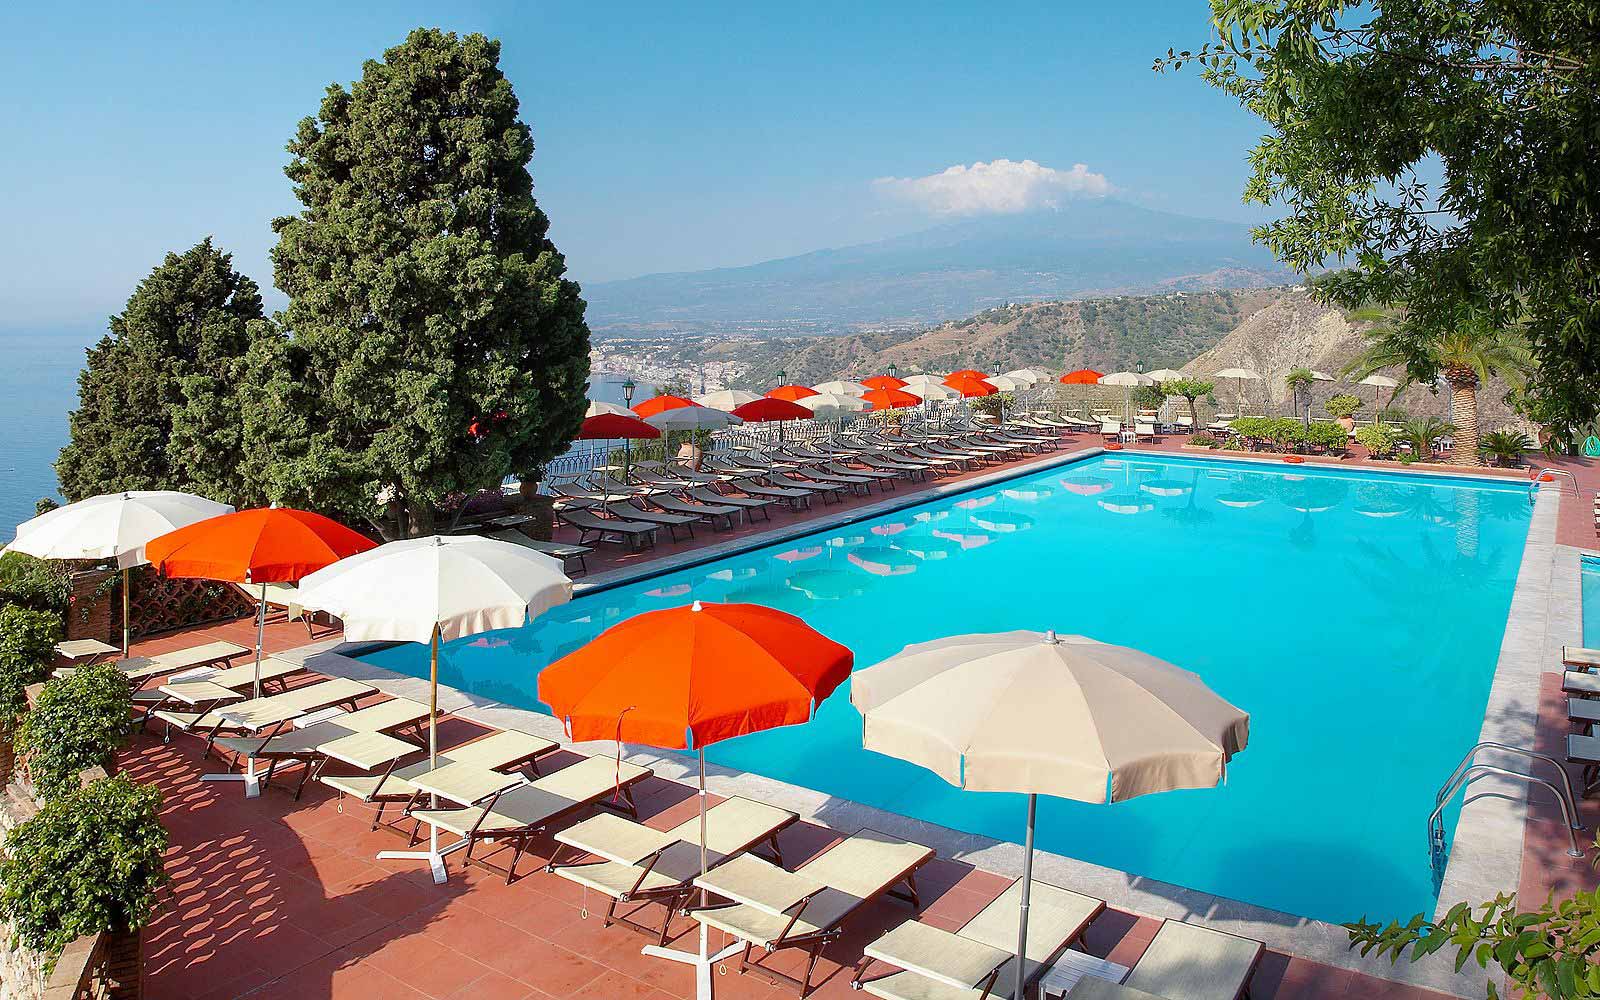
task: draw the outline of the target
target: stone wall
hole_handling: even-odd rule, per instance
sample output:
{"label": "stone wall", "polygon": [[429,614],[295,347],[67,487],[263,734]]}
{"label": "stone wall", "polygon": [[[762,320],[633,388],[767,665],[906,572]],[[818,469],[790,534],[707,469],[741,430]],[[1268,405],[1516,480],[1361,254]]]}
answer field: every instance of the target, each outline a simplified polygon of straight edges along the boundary
{"label": "stone wall", "polygon": [[[8,922],[0,921],[0,1000],[42,1000],[45,984],[43,955],[13,942],[14,935]],[[33,800],[13,784],[0,797],[0,837],[34,813]]]}

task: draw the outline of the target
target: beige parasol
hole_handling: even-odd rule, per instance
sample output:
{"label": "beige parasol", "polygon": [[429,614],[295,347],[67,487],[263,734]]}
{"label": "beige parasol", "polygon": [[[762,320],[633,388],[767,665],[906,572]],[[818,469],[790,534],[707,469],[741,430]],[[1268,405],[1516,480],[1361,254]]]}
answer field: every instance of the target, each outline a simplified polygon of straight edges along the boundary
{"label": "beige parasol", "polygon": [[[1212,692],[1197,675],[1139,651],[1075,636],[1018,631],[960,636],[914,645],[852,677],[852,702],[863,715],[863,747],[918,764],[963,789],[1023,793],[1029,797],[1018,954],[1024,954],[1037,794],[1045,794],[1094,803],[1116,802],[1159,791],[1212,787],[1223,778],[1227,763],[1248,741],[1249,716]],[[1022,996],[1023,961],[1018,959],[1015,996]]]}

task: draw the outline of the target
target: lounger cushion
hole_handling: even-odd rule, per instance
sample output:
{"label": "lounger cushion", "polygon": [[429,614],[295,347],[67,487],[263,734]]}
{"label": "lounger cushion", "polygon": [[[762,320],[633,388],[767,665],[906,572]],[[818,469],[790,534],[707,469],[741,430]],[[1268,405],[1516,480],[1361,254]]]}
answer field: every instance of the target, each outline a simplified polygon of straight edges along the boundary
{"label": "lounger cushion", "polygon": [[1262,953],[1263,945],[1256,941],[1176,920],[1166,920],[1125,981],[1126,985],[1171,1000],[1214,1000],[1236,997],[1247,981]]}
{"label": "lounger cushion", "polygon": [[1564,672],[1562,689],[1564,693],[1594,696],[1600,696],[1600,674],[1591,673],[1579,670],[1569,670]]}
{"label": "lounger cushion", "polygon": [[462,837],[475,827],[481,833],[507,832],[534,828],[577,808],[594,803],[619,785],[629,785],[653,773],[650,769],[623,761],[619,766],[612,757],[590,757],[530,783],[504,792],[483,807],[415,812],[413,817]]}
{"label": "lounger cushion", "polygon": [[1600,666],[1600,649],[1574,646],[1563,646],[1563,661],[1569,665],[1584,667],[1595,667]]}

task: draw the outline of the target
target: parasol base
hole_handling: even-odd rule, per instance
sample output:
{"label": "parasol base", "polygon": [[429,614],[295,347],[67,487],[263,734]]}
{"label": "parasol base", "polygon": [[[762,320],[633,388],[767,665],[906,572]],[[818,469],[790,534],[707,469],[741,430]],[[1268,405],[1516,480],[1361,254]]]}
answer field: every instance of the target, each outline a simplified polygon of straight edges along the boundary
{"label": "parasol base", "polygon": [[436,884],[444,884],[447,880],[444,855],[465,846],[465,841],[436,851],[382,851],[377,854],[378,860],[415,860],[428,862],[432,872],[433,879]]}
{"label": "parasol base", "polygon": [[261,789],[259,778],[252,769],[243,773],[218,773],[204,774],[200,777],[202,781],[224,782],[242,782],[245,786],[245,794],[247,798],[260,797]]}
{"label": "parasol base", "polygon": [[647,956],[662,958],[683,964],[696,966],[696,1000],[712,1000],[712,970],[719,963],[741,952],[744,947],[743,942],[735,942],[715,953],[687,952],[663,946],[650,945],[642,948],[641,953]]}

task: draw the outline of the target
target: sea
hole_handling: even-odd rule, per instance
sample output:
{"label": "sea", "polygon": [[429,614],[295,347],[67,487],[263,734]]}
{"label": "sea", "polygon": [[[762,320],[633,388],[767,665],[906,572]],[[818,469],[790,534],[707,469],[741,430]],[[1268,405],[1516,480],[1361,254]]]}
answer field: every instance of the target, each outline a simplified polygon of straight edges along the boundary
{"label": "sea", "polygon": [[[36,501],[45,496],[60,500],[53,463],[68,437],[68,414],[77,404],[77,375],[83,364],[85,348],[100,338],[97,330],[44,333],[0,331],[0,400],[4,401],[0,409],[0,542],[8,542],[15,534],[15,525],[34,517]],[[600,372],[591,379],[590,398],[621,404],[623,376]]]}

